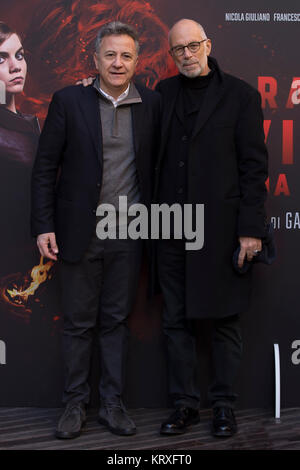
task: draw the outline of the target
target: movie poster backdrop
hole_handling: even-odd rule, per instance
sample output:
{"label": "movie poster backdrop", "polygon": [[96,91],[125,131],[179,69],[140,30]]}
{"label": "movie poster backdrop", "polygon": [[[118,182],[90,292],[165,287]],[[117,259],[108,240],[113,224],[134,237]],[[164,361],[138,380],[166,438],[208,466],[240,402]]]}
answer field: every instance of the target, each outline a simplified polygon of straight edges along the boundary
{"label": "movie poster backdrop", "polygon": [[[137,80],[152,88],[163,78],[176,74],[176,70],[168,53],[167,31],[179,18],[191,18],[201,23],[212,42],[212,53],[223,70],[249,82],[261,92],[265,122],[264,127],[269,156],[268,200],[267,204],[268,216],[273,225],[277,248],[277,258],[273,266],[255,265],[251,308],[243,314],[244,355],[241,373],[236,385],[239,408],[270,407],[274,406],[274,367],[273,344],[278,343],[280,350],[281,380],[281,403],[283,407],[295,407],[300,405],[300,352],[299,271],[300,251],[298,247],[300,228],[300,75],[298,53],[300,26],[300,7],[298,1],[246,2],[213,0],[202,2],[191,0],[28,0],[0,0],[0,19],[20,34],[25,50],[28,69],[24,92],[17,97],[17,114],[7,111],[4,104],[0,107],[0,188],[1,220],[0,245],[0,406],[60,406],[63,383],[63,372],[61,342],[62,320],[59,303],[59,290],[55,263],[40,257],[29,228],[30,193],[30,175],[39,133],[44,121],[52,94],[57,90],[75,83],[77,79],[95,74],[92,58],[96,33],[102,24],[115,19],[134,25],[140,34],[141,50],[136,75]],[[168,405],[166,374],[167,367],[161,330],[162,299],[158,296],[149,301],[147,297],[147,266],[144,262],[135,306],[130,319],[130,344],[126,378],[126,402],[131,407],[159,407]],[[208,405],[206,393],[212,374],[210,343],[211,325],[205,321],[197,324],[199,367],[198,373],[203,407]],[[98,404],[97,385],[99,369],[96,347],[91,370],[92,404]]]}

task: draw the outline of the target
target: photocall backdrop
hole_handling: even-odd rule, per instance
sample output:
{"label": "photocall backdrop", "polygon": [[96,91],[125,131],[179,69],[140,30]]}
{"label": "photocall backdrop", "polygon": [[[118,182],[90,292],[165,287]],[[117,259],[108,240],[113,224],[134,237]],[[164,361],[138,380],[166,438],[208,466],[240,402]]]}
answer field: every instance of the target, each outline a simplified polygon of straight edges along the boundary
{"label": "photocall backdrop", "polygon": [[[251,308],[243,316],[244,357],[240,376],[236,386],[239,408],[274,406],[274,370],[273,343],[279,343],[281,364],[281,403],[283,407],[300,406],[300,337],[299,290],[300,170],[300,93],[299,50],[300,10],[298,1],[230,1],[212,0],[208,2],[172,0],[25,0],[0,0],[0,19],[19,32],[25,45],[28,73],[23,95],[18,98],[17,106],[19,111],[37,116],[42,127],[53,91],[74,83],[78,79],[95,74],[92,59],[95,35],[101,24],[117,19],[135,25],[141,36],[141,50],[136,79],[153,88],[160,79],[177,73],[168,54],[167,29],[180,18],[190,18],[202,23],[212,43],[212,53],[224,71],[240,77],[259,89],[262,96],[266,140],[269,152],[268,215],[274,226],[278,255],[273,266],[255,265]],[[60,406],[63,383],[61,342],[62,320],[60,309],[56,266],[50,260],[41,260],[29,230],[29,190],[31,165],[12,161],[6,153],[0,152],[1,231],[0,236],[0,406]],[[130,407],[154,407],[167,405],[166,365],[161,327],[162,300],[159,296],[149,302],[146,297],[147,271],[144,264],[135,306],[130,319],[130,346],[127,370],[126,401]],[[196,325],[199,351],[199,382],[202,392],[202,405],[207,406],[206,390],[212,376],[210,348],[210,324],[204,321]],[[98,359],[96,349],[90,374],[93,387],[92,404],[97,404]],[[0,121],[0,135],[6,124]]]}

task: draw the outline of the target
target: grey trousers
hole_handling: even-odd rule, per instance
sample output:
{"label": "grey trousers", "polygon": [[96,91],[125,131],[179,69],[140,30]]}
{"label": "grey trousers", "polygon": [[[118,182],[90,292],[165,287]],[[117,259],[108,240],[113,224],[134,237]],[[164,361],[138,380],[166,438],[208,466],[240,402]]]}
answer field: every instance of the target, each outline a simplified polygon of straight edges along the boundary
{"label": "grey trousers", "polygon": [[128,330],[127,320],[133,305],[137,288],[141,263],[142,245],[141,240],[100,240],[94,235],[86,252],[79,263],[71,263],[63,261],[59,261],[59,274],[61,289],[61,301],[64,320],[63,336],[64,374],[65,381],[63,397],[63,402],[80,401],[88,404],[90,397],[90,388],[88,382],[91,358],[93,339],[95,332],[98,340],[101,368],[99,390],[101,402],[108,403],[116,403],[121,399],[123,390],[124,363],[126,359]]}

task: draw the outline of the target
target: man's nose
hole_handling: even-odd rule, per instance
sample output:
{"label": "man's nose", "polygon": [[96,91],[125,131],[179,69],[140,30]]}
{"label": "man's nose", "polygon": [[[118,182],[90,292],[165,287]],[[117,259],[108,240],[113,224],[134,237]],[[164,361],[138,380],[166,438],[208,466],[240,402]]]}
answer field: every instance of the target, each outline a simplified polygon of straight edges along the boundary
{"label": "man's nose", "polygon": [[192,53],[190,51],[187,46],[184,48],[184,58],[188,58],[192,57]]}
{"label": "man's nose", "polygon": [[123,63],[121,59],[121,56],[120,55],[116,55],[114,60],[113,65],[116,67],[122,67]]}

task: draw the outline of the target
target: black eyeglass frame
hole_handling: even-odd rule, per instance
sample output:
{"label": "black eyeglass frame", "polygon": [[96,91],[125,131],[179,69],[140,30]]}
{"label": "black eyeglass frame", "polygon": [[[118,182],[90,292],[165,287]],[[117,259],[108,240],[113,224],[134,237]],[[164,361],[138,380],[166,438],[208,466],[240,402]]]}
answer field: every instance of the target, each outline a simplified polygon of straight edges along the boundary
{"label": "black eyeglass frame", "polygon": [[[175,46],[170,49],[169,52],[172,56],[172,54],[178,57],[179,57],[185,54],[184,53],[185,48],[188,48],[191,53],[193,53],[197,52],[200,48],[201,43],[208,40],[208,38],[207,38],[200,41],[193,41],[188,44],[184,46]],[[197,49],[193,51],[190,49],[191,45],[194,45],[197,44]]]}

